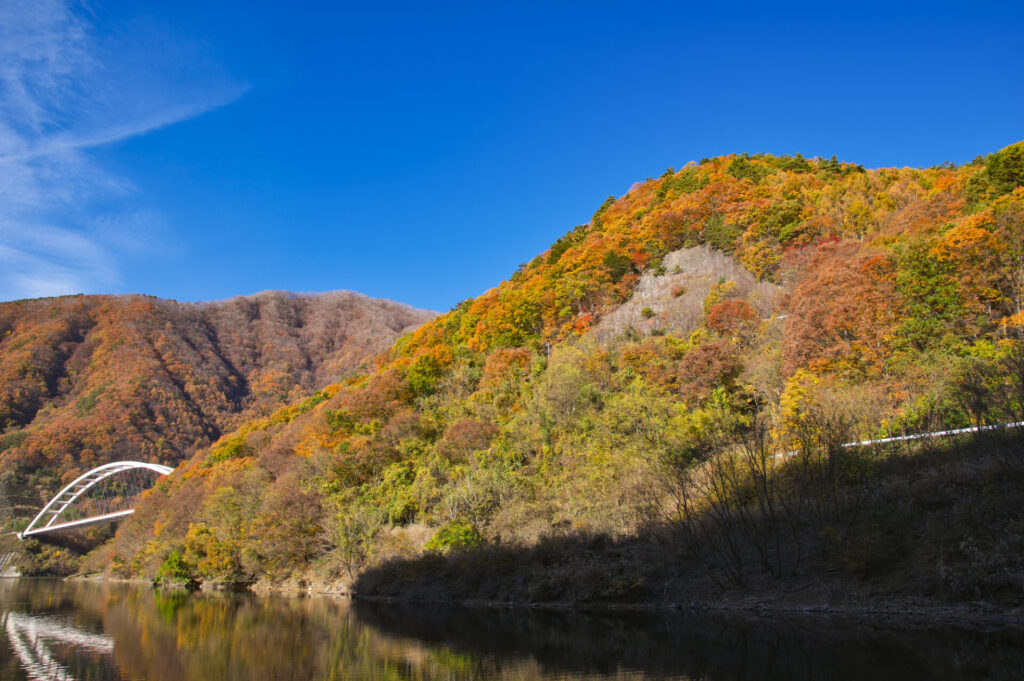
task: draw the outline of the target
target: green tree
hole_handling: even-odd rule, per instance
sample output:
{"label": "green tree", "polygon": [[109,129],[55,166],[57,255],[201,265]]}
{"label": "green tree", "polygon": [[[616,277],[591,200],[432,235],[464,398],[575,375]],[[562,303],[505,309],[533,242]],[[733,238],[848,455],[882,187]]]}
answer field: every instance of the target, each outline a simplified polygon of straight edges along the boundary
{"label": "green tree", "polygon": [[1024,141],[1007,147],[989,156],[987,160],[986,174],[994,187],[999,194],[1005,194],[1010,192],[1018,186],[1024,185]]}
{"label": "green tree", "polygon": [[614,251],[610,251],[603,257],[603,264],[607,271],[613,282],[618,282],[628,273],[632,270],[632,262],[626,257]]}

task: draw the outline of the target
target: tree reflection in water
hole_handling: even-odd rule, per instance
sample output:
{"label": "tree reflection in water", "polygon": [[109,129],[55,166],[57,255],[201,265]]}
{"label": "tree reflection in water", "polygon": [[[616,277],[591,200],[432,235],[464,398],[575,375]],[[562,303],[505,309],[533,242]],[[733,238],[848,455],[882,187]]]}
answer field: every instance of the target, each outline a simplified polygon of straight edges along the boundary
{"label": "tree reflection in water", "polygon": [[[286,598],[156,591],[144,586],[36,580],[2,580],[0,593],[7,643],[0,654],[0,677],[7,679],[61,678],[89,681],[144,678],[148,681],[330,679],[476,679],[489,681],[547,679],[705,679],[710,680],[971,678],[1016,679],[1024,665],[1024,631],[1009,626],[990,631],[935,626],[864,624],[820,617],[774,619],[696,617],[662,613],[598,613],[395,606],[317,598]],[[48,655],[49,667],[31,667],[22,659],[27,649]]]}

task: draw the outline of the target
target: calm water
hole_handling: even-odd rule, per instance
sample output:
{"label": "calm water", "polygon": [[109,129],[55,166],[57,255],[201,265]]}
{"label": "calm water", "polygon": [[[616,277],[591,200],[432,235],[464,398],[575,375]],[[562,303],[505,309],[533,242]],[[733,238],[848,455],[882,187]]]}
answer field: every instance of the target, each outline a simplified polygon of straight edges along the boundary
{"label": "calm water", "polygon": [[160,592],[144,587],[35,580],[0,580],[0,627],[6,640],[0,652],[0,679],[53,679],[87,681],[122,679],[162,681],[326,679],[493,680],[575,679],[834,679],[881,680],[885,679],[1024,679],[1024,633],[1020,629],[964,630],[918,626],[895,629],[816,618],[775,621],[763,619],[699,619],[665,614],[585,615],[578,613],[395,607],[316,598],[259,598],[243,595],[212,595]]}

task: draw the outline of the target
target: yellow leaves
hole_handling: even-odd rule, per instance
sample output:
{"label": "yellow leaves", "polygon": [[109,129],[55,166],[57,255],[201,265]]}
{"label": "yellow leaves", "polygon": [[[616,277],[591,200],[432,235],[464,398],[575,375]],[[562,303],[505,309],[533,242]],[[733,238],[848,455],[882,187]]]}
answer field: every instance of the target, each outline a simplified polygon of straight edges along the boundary
{"label": "yellow leaves", "polygon": [[230,459],[223,462],[217,467],[217,475],[221,477],[229,476],[235,473],[246,471],[252,467],[254,460],[251,456],[244,456],[236,458]]}
{"label": "yellow leaves", "polygon": [[779,249],[768,242],[750,240],[745,233],[743,240],[744,249],[739,252],[739,260],[760,280],[764,279],[781,259]]}
{"label": "yellow leaves", "polygon": [[196,568],[204,577],[216,579],[232,579],[236,574],[238,569],[237,562],[237,546],[235,541],[230,540],[222,540],[204,523],[190,523],[185,538],[185,557],[187,561],[194,563]]}
{"label": "yellow leaves", "polygon": [[707,315],[711,307],[727,298],[732,291],[737,287],[737,282],[731,280],[714,284],[709,293],[702,303],[702,309],[705,315]]}
{"label": "yellow leaves", "polygon": [[844,230],[855,235],[864,235],[868,230],[874,219],[873,213],[869,205],[861,199],[855,199],[850,204],[846,211],[843,223]]}
{"label": "yellow leaves", "polygon": [[805,369],[798,369],[787,381],[784,389],[780,398],[780,407],[782,426],[786,431],[792,431],[803,425],[815,388],[821,384],[821,380],[813,373]]}
{"label": "yellow leaves", "polygon": [[874,204],[878,207],[888,211],[896,210],[897,205],[894,199],[885,191],[878,191],[874,198]]}

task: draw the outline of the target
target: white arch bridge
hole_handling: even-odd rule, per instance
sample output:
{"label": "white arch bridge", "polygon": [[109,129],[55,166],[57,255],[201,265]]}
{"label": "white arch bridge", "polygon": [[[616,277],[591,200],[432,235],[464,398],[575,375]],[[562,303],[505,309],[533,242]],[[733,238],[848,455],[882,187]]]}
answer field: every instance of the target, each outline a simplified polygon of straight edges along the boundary
{"label": "white arch bridge", "polygon": [[164,465],[142,462],[126,461],[106,464],[93,469],[75,479],[54,496],[35,517],[23,531],[17,533],[19,539],[114,521],[132,514],[135,510],[131,506],[142,492],[150,487],[157,479],[170,473],[174,469]]}

